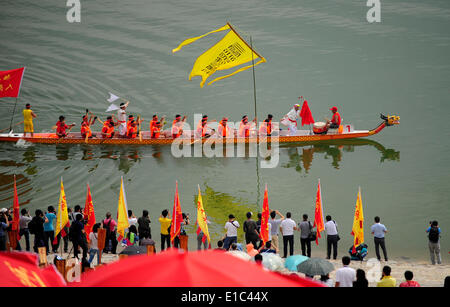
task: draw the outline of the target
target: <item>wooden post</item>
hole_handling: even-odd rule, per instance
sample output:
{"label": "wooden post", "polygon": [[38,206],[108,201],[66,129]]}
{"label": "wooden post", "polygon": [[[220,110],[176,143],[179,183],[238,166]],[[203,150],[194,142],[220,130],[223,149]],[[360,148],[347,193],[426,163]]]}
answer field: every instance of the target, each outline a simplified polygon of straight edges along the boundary
{"label": "wooden post", "polygon": [[40,247],[38,248],[39,260],[39,266],[46,266],[48,263],[47,259],[47,255],[46,248],[44,247]]}
{"label": "wooden post", "polygon": [[155,253],[156,253],[155,248],[153,245],[146,245],[147,251],[147,255],[151,255]]}
{"label": "wooden post", "polygon": [[101,265],[101,258],[103,250],[105,246],[106,238],[106,229],[102,228],[99,228],[97,233],[98,237],[98,242],[99,258],[98,260]]}
{"label": "wooden post", "polygon": [[188,236],[186,235],[181,235],[179,236],[180,244],[180,248],[184,250],[186,253],[188,250]]}

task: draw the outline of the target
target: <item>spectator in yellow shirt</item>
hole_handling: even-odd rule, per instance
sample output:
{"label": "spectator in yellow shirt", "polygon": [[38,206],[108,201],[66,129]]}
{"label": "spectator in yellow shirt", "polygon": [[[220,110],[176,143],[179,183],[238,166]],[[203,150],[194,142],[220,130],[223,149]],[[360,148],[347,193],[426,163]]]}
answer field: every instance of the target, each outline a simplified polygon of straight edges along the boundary
{"label": "spectator in yellow shirt", "polygon": [[391,268],[388,266],[384,266],[383,269],[382,276],[381,280],[377,283],[377,287],[396,287],[396,281],[391,275],[390,277],[391,272]]}
{"label": "spectator in yellow shirt", "polygon": [[35,113],[31,110],[31,106],[30,104],[26,104],[26,108],[23,110],[24,124],[24,138],[28,132],[29,133],[30,133],[32,138],[34,135],[33,118],[35,118],[37,117]]}
{"label": "spectator in yellow shirt", "polygon": [[161,250],[162,252],[165,248],[165,243],[167,243],[167,247],[170,248],[170,236],[169,229],[171,225],[172,220],[168,217],[170,217],[170,215],[167,209],[163,210],[161,215],[159,219],[159,221],[161,225]]}

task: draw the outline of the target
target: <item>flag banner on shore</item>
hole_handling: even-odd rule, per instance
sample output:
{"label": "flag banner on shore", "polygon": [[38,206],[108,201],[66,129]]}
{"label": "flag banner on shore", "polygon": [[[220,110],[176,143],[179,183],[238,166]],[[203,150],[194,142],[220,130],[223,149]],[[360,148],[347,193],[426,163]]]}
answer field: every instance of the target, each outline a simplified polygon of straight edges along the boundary
{"label": "flag banner on shore", "polygon": [[207,218],[203,205],[201,193],[200,186],[198,186],[198,191],[197,212],[197,222],[198,226],[197,233],[198,236],[201,230],[203,233],[202,242],[205,242],[205,240],[208,240],[209,246],[210,249],[211,247],[211,241],[209,232],[207,224]]}
{"label": "flag banner on shore", "polygon": [[207,79],[217,71],[226,70],[254,60],[258,58],[260,59],[256,64],[252,64],[238,69],[230,74],[217,78],[209,82],[208,86],[219,80],[227,78],[261,63],[266,62],[265,58],[260,55],[244,40],[241,37],[228,22],[225,26],[207,33],[203,35],[185,40],[176,48],[171,51],[174,53],[178,51],[183,47],[190,44],[212,33],[223,31],[230,30],[221,40],[198,57],[189,76],[190,81],[194,76],[202,76],[202,81],[199,86],[203,88],[203,87]]}
{"label": "flag banner on shore", "polygon": [[14,174],[14,188],[13,207],[13,216],[12,227],[11,229],[16,231],[19,230],[19,226],[20,214],[19,204],[17,192],[16,180],[16,176]]}
{"label": "flag banner on shore", "polygon": [[351,235],[355,236],[354,237],[354,242],[352,250],[354,252],[356,252],[356,247],[361,244],[364,243],[364,232],[363,225],[364,220],[362,203],[361,196],[361,190],[359,186],[355,208],[354,218]]}
{"label": "flag banner on shore", "polygon": [[265,188],[263,204],[262,212],[261,223],[260,237],[263,242],[263,245],[267,242],[269,241],[269,228],[268,224],[270,213],[269,205],[268,200],[268,192],[267,185],[266,183]]}
{"label": "flag banner on shore", "polygon": [[306,125],[310,125],[315,123],[311,112],[310,109],[306,100],[304,100],[300,113],[301,119],[302,117],[301,124],[302,126],[306,124]]}
{"label": "flag banner on shore", "polygon": [[318,239],[321,238],[321,232],[324,231],[323,207],[322,202],[321,191],[320,180],[319,178],[318,183],[318,187],[316,197],[315,212],[314,219],[314,223],[313,228],[315,225],[317,233],[316,238],[316,243],[318,246]]}
{"label": "flag banner on shore", "polygon": [[181,208],[178,191],[178,183],[176,180],[176,190],[175,194],[173,210],[172,217],[172,222],[170,230],[170,239],[173,244],[175,238],[179,235],[181,228],[181,223],[183,220]]}
{"label": "flag banner on shore", "polygon": [[55,231],[53,245],[57,244],[58,240],[57,236],[60,232],[62,237],[64,237],[67,235],[64,230],[64,227],[69,227],[69,223],[68,210],[66,198],[63,184],[63,180],[61,177],[60,191],[60,195],[59,202],[58,206],[57,219],[55,227]]}
{"label": "flag banner on shore", "polygon": [[17,98],[19,95],[24,73],[25,67],[20,68],[6,71],[0,71],[0,98],[5,97],[10,97]]}
{"label": "flag banner on shore", "polygon": [[87,241],[90,242],[89,235],[92,231],[94,225],[96,221],[95,216],[94,208],[92,198],[89,184],[87,184],[87,194],[83,214],[86,221],[86,222],[84,229],[86,234]]}
{"label": "flag banner on shore", "polygon": [[119,243],[125,236],[125,230],[129,228],[128,215],[126,196],[125,190],[123,182],[123,177],[121,177],[121,183],[119,199],[118,206],[117,221],[118,219],[117,226],[117,231],[119,235],[118,239]]}

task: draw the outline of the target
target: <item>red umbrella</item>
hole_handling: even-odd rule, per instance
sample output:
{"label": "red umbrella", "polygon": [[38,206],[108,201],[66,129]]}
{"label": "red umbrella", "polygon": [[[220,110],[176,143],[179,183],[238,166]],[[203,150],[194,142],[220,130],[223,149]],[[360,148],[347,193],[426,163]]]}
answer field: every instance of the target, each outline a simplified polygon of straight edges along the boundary
{"label": "red umbrella", "polygon": [[314,120],[312,114],[308,105],[307,101],[305,100],[303,104],[300,113],[301,118],[302,116],[302,123],[301,121],[302,126],[306,124],[307,125],[314,124],[315,121]]}
{"label": "red umbrella", "polygon": [[0,287],[60,287],[67,286],[63,278],[53,265],[48,266],[43,269],[39,268],[38,263],[38,255],[33,253],[21,252],[2,252],[0,255]]}
{"label": "red umbrella", "polygon": [[146,287],[268,287],[316,287],[322,285],[316,282],[302,278],[294,280],[266,270],[258,264],[240,259],[225,252],[212,250],[184,253],[174,248],[159,254],[148,256],[146,255],[131,257],[122,260],[99,268],[82,276],[81,281],[77,286],[88,287],[99,286],[108,287]]}

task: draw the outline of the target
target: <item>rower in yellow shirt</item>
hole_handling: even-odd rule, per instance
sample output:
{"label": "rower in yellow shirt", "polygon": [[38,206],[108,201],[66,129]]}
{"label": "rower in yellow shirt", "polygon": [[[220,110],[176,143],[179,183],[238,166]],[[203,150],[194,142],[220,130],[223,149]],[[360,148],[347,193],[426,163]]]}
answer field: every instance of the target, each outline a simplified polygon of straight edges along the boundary
{"label": "rower in yellow shirt", "polygon": [[31,134],[31,137],[34,137],[34,131],[33,122],[33,118],[35,118],[37,117],[35,113],[31,110],[31,106],[30,104],[26,104],[26,109],[23,110],[24,124],[24,138],[28,132],[29,133]]}

